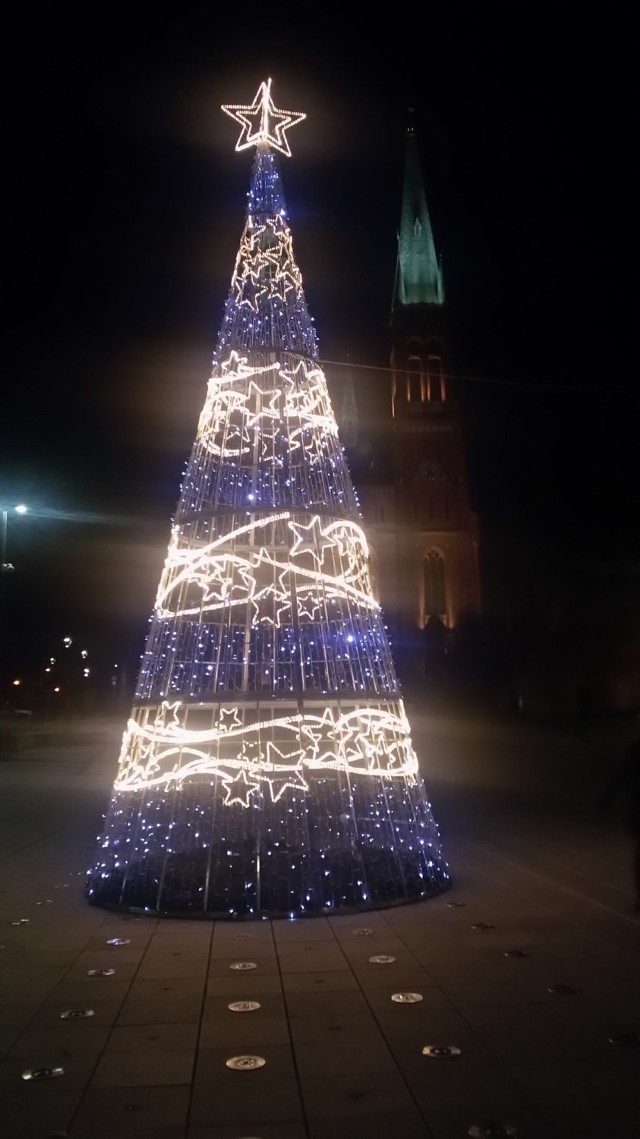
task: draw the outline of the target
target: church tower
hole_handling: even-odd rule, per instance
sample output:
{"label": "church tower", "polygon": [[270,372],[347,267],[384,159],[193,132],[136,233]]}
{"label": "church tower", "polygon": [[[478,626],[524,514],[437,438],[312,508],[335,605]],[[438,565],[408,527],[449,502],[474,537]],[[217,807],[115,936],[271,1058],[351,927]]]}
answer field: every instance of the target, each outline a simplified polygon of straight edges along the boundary
{"label": "church tower", "polygon": [[445,325],[445,294],[442,267],[437,256],[421,170],[415,130],[409,126],[406,137],[406,161],[390,326],[391,346],[388,412],[390,418],[391,486],[362,486],[361,498],[371,540],[376,556],[376,581],[380,602],[393,627],[400,658],[413,655],[411,649],[419,645],[421,629],[453,630],[464,615],[480,613],[477,522],[470,505],[460,407],[451,367]]}

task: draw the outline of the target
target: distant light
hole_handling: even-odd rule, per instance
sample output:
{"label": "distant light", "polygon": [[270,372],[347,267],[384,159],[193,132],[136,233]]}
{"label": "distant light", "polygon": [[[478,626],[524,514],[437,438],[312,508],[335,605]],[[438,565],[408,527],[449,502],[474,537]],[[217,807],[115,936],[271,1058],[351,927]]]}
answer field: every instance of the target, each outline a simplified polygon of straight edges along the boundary
{"label": "distant light", "polygon": [[63,642],[65,646],[65,647],[69,648],[72,643],[72,638],[68,636],[67,636],[63,638]]}
{"label": "distant light", "polygon": [[46,667],[44,671],[47,673],[49,673],[51,672],[51,668],[49,666],[47,667]]}
{"label": "distant light", "polygon": [[56,693],[59,693],[61,690],[61,688],[59,687],[55,687],[53,691]]}
{"label": "distant light", "polygon": [[12,683],[13,683],[14,686],[20,686],[22,682],[21,679],[14,679]]}
{"label": "distant light", "polygon": [[15,511],[20,514],[24,514],[27,513],[28,509],[27,505],[23,504],[19,504],[15,506]]}
{"label": "distant light", "polygon": [[84,659],[88,656],[88,651],[86,650],[81,650],[80,656]]}
{"label": "distant light", "polygon": [[83,671],[83,674],[85,678],[88,678],[90,674],[90,670],[89,668],[85,668]]}

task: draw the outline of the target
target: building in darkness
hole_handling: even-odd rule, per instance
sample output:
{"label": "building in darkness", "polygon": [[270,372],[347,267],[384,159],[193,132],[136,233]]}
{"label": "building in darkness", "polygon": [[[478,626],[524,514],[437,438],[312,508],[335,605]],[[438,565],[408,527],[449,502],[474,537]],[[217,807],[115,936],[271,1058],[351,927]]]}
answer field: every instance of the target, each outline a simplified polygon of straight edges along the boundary
{"label": "building in darkness", "polygon": [[411,126],[406,135],[406,161],[390,326],[390,370],[379,390],[379,409],[375,409],[374,384],[370,385],[356,416],[351,378],[347,373],[341,412],[342,437],[348,450],[372,550],[377,593],[391,627],[401,668],[421,655],[422,646],[438,648],[467,615],[479,615],[481,607],[477,521],[470,504],[460,406],[445,328],[446,308],[442,266],[437,257],[420,164],[416,134]]}

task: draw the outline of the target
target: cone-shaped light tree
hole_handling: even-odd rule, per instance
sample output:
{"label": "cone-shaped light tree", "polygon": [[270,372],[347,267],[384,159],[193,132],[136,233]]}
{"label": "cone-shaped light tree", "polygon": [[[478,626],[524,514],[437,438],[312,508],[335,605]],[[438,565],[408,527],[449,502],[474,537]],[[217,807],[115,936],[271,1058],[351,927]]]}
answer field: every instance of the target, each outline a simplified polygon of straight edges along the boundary
{"label": "cone-shaped light tree", "polygon": [[140,669],[134,707],[124,735],[116,781],[88,890],[92,903],[129,910],[211,917],[299,916],[385,906],[435,894],[450,883],[437,832],[418,767],[381,614],[371,588],[367,542],[317,351],[316,337],[294,258],[276,151],[289,153],[286,129],[305,116],[275,109],[269,82],[261,85],[252,106],[222,108],[243,126],[237,150],[256,145],[246,218],[197,435],[186,471]]}

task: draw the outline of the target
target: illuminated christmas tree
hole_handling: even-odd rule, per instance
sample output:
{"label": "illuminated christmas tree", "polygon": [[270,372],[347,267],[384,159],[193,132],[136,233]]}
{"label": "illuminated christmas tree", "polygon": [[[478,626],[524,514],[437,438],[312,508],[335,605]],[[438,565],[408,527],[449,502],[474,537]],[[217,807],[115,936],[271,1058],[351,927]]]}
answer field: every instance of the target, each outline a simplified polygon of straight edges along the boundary
{"label": "illuminated christmas tree", "polygon": [[285,131],[305,116],[275,109],[269,82],[261,85],[252,105],[222,107],[243,126],[237,149],[256,148],[245,222],[197,436],[186,471],[141,666],[133,711],[124,735],[117,778],[89,888],[92,903],[152,913],[234,917],[319,914],[384,906],[432,895],[449,885],[448,873],[412,744],[381,613],[372,591],[367,543],[317,352],[317,341],[294,258],[276,151],[290,153]]}

